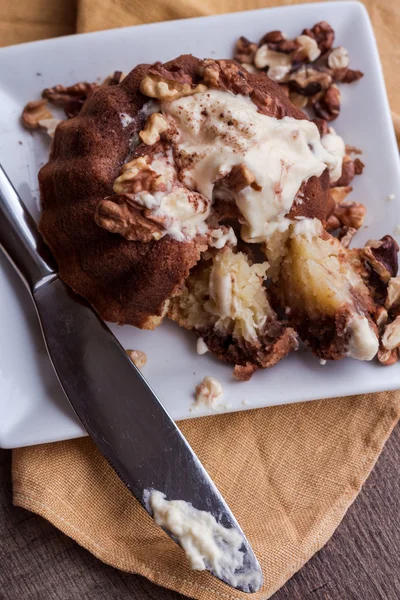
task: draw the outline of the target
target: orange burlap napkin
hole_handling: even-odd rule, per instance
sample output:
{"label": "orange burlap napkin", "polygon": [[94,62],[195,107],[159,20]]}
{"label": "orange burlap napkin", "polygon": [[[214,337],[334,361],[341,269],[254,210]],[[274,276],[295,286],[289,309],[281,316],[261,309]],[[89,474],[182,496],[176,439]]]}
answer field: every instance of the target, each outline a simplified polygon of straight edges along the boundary
{"label": "orange burlap napkin", "polygon": [[[238,518],[264,568],[265,583],[261,591],[252,597],[267,599],[329,539],[366,479],[400,414],[400,391],[328,400],[217,416],[179,423],[181,428]],[[190,571],[183,553],[152,521],[121,483],[88,438],[16,450],[13,457],[14,503],[42,515],[105,562],[124,570],[141,574],[159,584],[200,600],[241,599],[250,597],[230,589],[207,574]],[[72,32],[76,21],[78,32],[166,19],[194,16],[275,5],[273,0],[154,0],[79,0],[76,6],[69,0],[53,3],[42,0],[19,1],[3,0],[0,6],[0,43],[10,43]],[[398,78],[400,47],[396,42],[400,24],[400,5],[382,0],[366,1],[376,32],[393,110],[400,112],[400,89]]]}

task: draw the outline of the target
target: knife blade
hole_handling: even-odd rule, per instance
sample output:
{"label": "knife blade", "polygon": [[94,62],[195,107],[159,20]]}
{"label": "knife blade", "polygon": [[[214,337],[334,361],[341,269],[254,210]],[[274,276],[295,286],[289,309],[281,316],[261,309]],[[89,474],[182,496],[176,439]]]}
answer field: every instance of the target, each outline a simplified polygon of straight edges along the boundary
{"label": "knife blade", "polygon": [[[189,504],[197,511],[206,511],[223,530],[234,530],[240,536],[238,548],[241,560],[235,572],[226,567],[221,569],[211,560],[205,559],[205,567],[214,575],[229,585],[245,592],[256,592],[262,585],[261,569],[250,545],[232,513],[213,482],[184,437],[136,366],[132,363],[115,337],[86,301],[76,295],[58,276],[54,260],[39,234],[33,221],[0,165],[0,245],[17,270],[30,291],[37,310],[49,356],[64,392],[87,432],[122,481],[150,515],[157,518],[150,499],[153,492],[161,492],[169,500],[178,500]],[[185,546],[183,539],[171,528],[164,527],[166,533],[180,545]],[[226,541],[218,539],[218,551],[227,556],[229,552]],[[195,519],[202,519],[202,513],[192,513]]]}

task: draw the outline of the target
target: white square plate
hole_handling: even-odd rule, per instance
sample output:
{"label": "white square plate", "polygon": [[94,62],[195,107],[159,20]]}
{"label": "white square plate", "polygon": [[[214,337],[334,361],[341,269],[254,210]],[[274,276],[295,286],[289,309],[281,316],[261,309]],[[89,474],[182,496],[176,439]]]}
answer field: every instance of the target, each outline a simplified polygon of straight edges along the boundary
{"label": "white square plate", "polygon": [[[182,53],[191,53],[200,57],[231,57],[235,41],[241,34],[257,42],[266,31],[282,28],[291,38],[319,20],[327,20],[336,31],[336,43],[348,47],[353,67],[364,71],[365,77],[356,84],[342,86],[342,113],[334,126],[348,143],[363,149],[366,168],[362,177],[355,181],[353,197],[365,203],[368,209],[366,228],[357,234],[356,243],[363,243],[370,237],[378,238],[387,233],[394,234],[400,219],[400,179],[399,160],[382,73],[372,29],[365,8],[357,2],[331,2],[269,9],[113,30],[20,45],[0,50],[0,160],[26,204],[37,219],[39,211],[37,172],[46,159],[49,146],[40,135],[31,135],[20,127],[19,118],[22,107],[29,100],[38,98],[42,89],[57,83],[69,84],[81,80],[91,81],[117,70],[128,71],[140,62],[166,61]],[[128,326],[112,328],[124,347],[141,349],[147,353],[148,361],[144,373],[175,420],[207,414],[207,409],[190,411],[194,389],[205,375],[212,375],[222,382],[225,393],[223,411],[234,411],[300,401],[400,388],[400,363],[386,369],[375,363],[362,363],[350,359],[322,366],[310,353],[303,350],[291,355],[271,370],[257,372],[249,383],[239,383],[232,379],[232,368],[219,362],[209,355],[197,356],[194,336],[167,322],[154,332],[141,331]],[[48,361],[32,304],[26,291],[4,258],[0,255],[0,319],[1,333],[0,356],[0,447],[14,447],[77,437],[84,434],[61,391]],[[386,200],[393,193],[396,200]]]}

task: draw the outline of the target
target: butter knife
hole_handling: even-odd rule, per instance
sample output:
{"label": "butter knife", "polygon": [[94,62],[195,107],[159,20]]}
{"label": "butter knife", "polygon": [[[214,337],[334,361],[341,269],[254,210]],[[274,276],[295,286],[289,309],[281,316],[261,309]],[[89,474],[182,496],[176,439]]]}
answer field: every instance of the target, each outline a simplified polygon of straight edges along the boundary
{"label": "butter knife", "polygon": [[[243,592],[256,592],[262,585],[261,569],[250,545],[229,508],[199,460],[143,376],[127,356],[124,350],[108,328],[89,305],[60,280],[53,257],[39,234],[34,221],[0,165],[0,246],[26,284],[35,305],[50,359],[63,390],[85,429],[122,481],[147,511],[175,542],[187,550],[196,544],[195,534],[200,529],[210,547],[208,556],[203,557],[204,567],[225,583]],[[185,536],[171,525],[178,514]],[[160,502],[164,513],[157,513]],[[172,519],[168,520],[170,508]],[[230,546],[232,539],[236,547]]]}

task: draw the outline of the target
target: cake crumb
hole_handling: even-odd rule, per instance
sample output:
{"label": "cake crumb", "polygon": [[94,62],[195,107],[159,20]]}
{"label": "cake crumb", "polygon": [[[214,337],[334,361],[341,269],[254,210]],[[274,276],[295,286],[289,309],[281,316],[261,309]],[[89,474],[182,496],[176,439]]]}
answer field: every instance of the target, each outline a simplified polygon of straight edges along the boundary
{"label": "cake crumb", "polygon": [[328,362],[324,359],[320,358],[319,361],[320,365],[322,365],[322,366],[326,365],[326,362]]}
{"label": "cake crumb", "polygon": [[204,376],[202,383],[197,386],[195,396],[196,397],[195,406],[204,405],[212,408],[216,408],[220,399],[222,398],[223,394],[223,389],[221,383],[212,377]]}
{"label": "cake crumb", "polygon": [[147,362],[147,357],[145,353],[143,351],[137,350],[127,349],[126,353],[130,359],[135,365],[138,369],[141,369]]}
{"label": "cake crumb", "polygon": [[250,404],[248,400],[244,399],[242,402],[242,405],[246,406]]}
{"label": "cake crumb", "polygon": [[391,201],[395,200],[395,195],[393,194],[389,194],[386,199],[388,200],[386,201]]}
{"label": "cake crumb", "polygon": [[202,355],[208,352],[209,349],[203,339],[201,337],[197,339],[197,347],[196,347],[198,356],[199,355]]}
{"label": "cake crumb", "polygon": [[395,235],[400,236],[400,224],[398,224],[395,228],[394,233]]}

